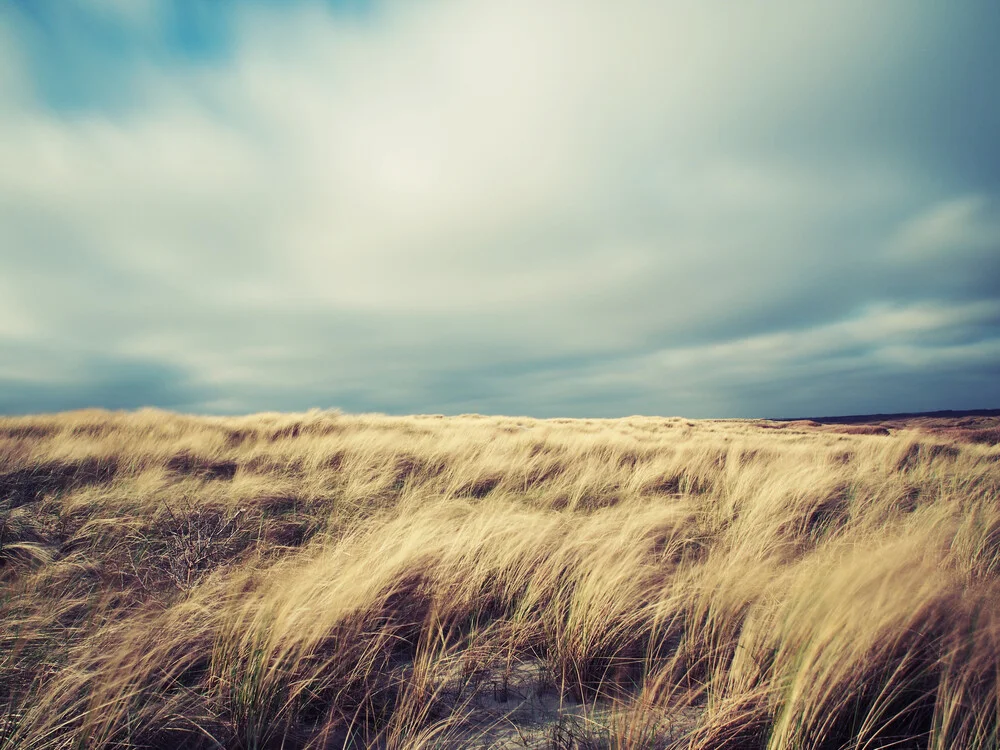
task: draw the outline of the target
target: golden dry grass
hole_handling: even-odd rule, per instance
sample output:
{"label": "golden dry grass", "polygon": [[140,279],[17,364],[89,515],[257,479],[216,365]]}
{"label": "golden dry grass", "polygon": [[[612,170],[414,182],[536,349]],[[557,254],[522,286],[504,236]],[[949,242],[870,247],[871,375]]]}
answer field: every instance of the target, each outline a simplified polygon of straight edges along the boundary
{"label": "golden dry grass", "polygon": [[0,419],[0,748],[237,748],[416,747],[985,748],[1000,744],[1000,454],[992,421],[943,432],[914,423],[890,428],[648,418],[581,420],[265,414],[242,418],[197,418],[147,410]]}

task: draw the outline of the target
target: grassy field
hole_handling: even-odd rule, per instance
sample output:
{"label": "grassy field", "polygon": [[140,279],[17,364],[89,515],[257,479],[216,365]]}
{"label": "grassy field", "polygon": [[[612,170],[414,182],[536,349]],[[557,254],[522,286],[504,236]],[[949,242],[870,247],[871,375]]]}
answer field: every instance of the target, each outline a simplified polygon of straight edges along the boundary
{"label": "grassy field", "polygon": [[616,748],[991,748],[1000,746],[1000,419],[909,420],[866,425],[669,419],[549,420],[469,416],[400,418],[319,413],[202,419],[147,410],[133,413],[83,412],[0,420],[0,749],[457,747]]}

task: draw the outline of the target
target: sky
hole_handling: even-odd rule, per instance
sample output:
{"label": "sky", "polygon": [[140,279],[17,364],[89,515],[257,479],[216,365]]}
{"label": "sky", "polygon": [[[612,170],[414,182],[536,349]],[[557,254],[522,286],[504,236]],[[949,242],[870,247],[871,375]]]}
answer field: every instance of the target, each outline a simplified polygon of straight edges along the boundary
{"label": "sky", "polygon": [[360,412],[612,417],[640,414],[698,417],[784,417],[1000,407],[1000,44],[1000,4],[993,0],[842,0],[836,3],[710,0],[312,0],[3,0],[0,4],[0,413],[17,414],[94,407],[234,414],[331,408]]}

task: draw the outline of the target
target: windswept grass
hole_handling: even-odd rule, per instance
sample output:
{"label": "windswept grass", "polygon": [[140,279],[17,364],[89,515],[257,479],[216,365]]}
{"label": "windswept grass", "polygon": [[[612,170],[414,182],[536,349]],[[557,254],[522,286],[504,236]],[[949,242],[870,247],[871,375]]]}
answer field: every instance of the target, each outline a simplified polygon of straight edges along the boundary
{"label": "windswept grass", "polygon": [[82,412],[0,420],[0,749],[460,747],[638,748],[987,748],[1000,746],[1000,452],[996,420],[866,425],[665,419],[579,420],[357,416],[320,412],[197,419],[146,409],[135,413]]}

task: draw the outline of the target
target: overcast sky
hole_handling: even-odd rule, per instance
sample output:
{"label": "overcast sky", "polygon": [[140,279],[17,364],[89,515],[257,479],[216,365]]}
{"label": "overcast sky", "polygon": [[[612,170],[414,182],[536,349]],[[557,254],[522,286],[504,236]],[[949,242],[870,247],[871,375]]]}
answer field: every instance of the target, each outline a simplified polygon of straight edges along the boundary
{"label": "overcast sky", "polygon": [[210,414],[339,407],[346,411],[485,413],[551,416],[684,415],[694,417],[789,416],[1000,407],[1000,3],[995,1],[839,0],[835,3],[632,0],[403,0],[371,3],[187,0],[4,0],[0,5],[0,413],[152,406]]}

